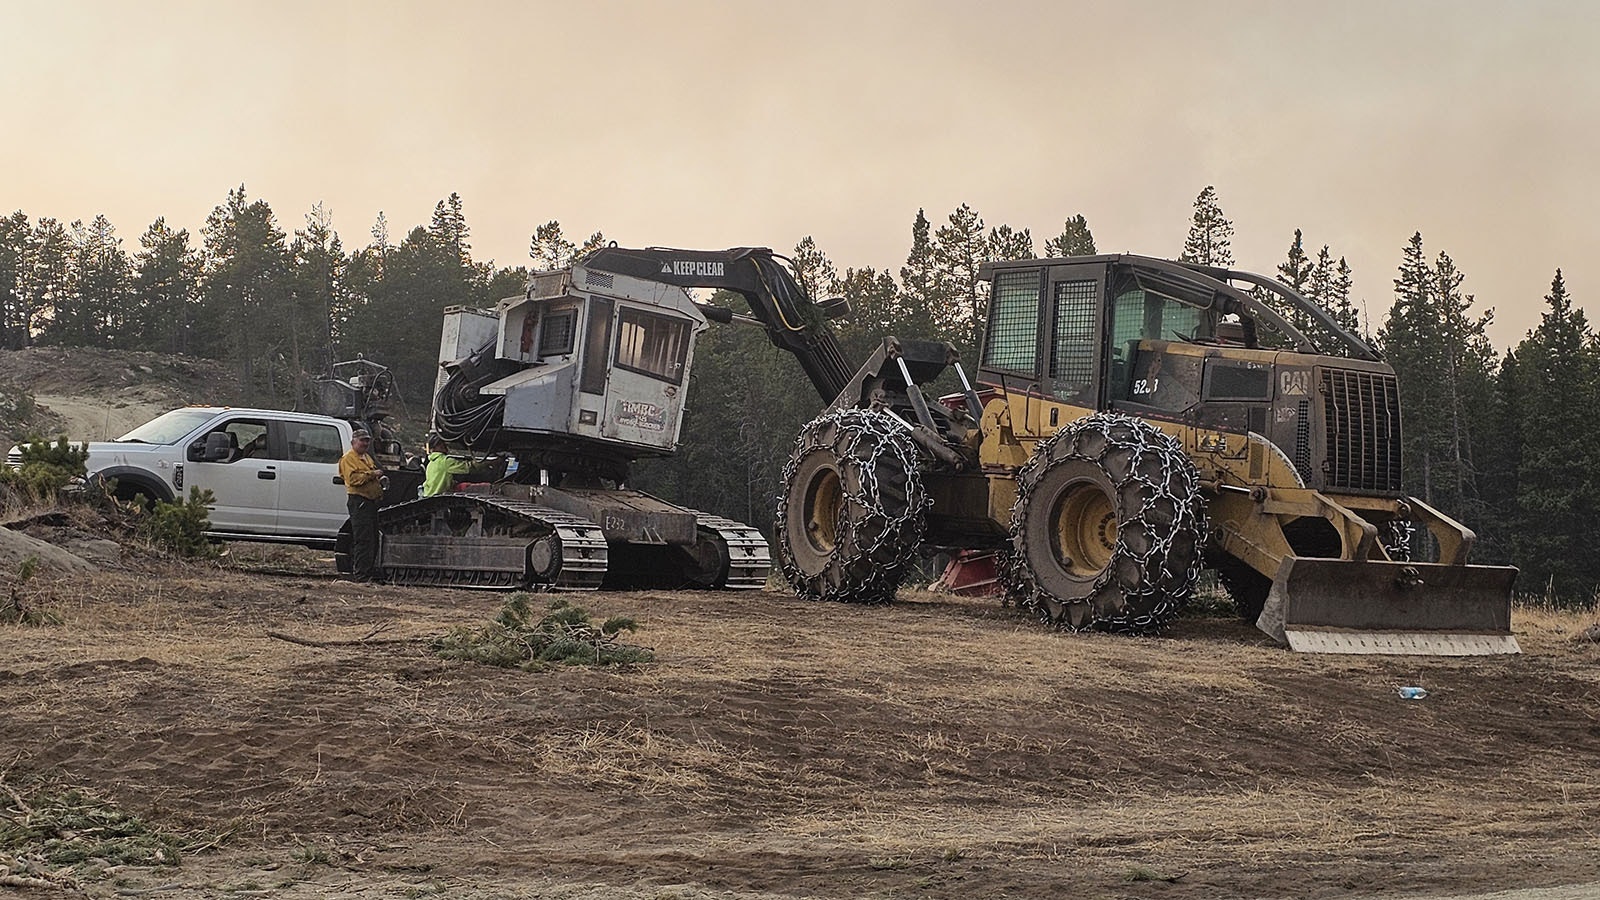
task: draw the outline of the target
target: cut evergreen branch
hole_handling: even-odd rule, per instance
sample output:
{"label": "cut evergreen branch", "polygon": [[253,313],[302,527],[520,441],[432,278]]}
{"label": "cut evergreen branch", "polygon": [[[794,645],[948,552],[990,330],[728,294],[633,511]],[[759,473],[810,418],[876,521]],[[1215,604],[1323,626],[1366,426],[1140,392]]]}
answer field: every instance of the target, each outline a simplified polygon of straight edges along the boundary
{"label": "cut evergreen branch", "polygon": [[156,828],[88,791],[42,780],[13,786],[0,772],[0,874],[18,886],[76,888],[84,881],[99,878],[115,867],[133,866],[154,867],[179,865],[182,842],[179,837]]}
{"label": "cut evergreen branch", "polygon": [[616,666],[649,662],[654,659],[653,652],[647,648],[620,642],[620,633],[638,630],[637,622],[627,617],[610,617],[598,626],[592,623],[586,609],[559,598],[551,601],[543,615],[536,618],[528,595],[519,593],[512,596],[494,620],[479,629],[459,625],[433,644],[434,651],[443,658],[504,667],[540,668],[550,664]]}

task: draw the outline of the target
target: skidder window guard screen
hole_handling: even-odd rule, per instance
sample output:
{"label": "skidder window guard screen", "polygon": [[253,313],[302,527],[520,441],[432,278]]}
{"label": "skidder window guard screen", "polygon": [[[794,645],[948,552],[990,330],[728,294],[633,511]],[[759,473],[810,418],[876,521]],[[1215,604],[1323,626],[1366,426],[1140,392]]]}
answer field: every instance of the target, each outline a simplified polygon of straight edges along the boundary
{"label": "skidder window guard screen", "polygon": [[1055,337],[1051,349],[1049,374],[1059,394],[1075,394],[1090,385],[1093,376],[1094,320],[1098,282],[1092,279],[1060,282],[1055,285],[1054,307]]}
{"label": "skidder window guard screen", "polygon": [[992,288],[990,326],[983,361],[985,366],[1032,373],[1035,369],[1039,308],[1039,269],[1002,272],[996,275]]}
{"label": "skidder window guard screen", "polygon": [[617,321],[618,340],[615,363],[617,367],[647,375],[677,384],[681,383],[688,344],[688,325],[686,321],[651,314],[623,307],[619,313]]}

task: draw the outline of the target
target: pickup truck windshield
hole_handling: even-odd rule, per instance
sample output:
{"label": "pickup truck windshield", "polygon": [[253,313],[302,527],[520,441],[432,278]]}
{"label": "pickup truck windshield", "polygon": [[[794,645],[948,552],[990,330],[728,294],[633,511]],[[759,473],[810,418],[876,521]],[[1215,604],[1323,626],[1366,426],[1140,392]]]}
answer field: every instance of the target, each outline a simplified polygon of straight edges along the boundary
{"label": "pickup truck windshield", "polygon": [[116,439],[117,442],[133,442],[153,444],[173,444],[201,425],[215,417],[215,412],[187,409],[179,409],[167,413],[139,427]]}

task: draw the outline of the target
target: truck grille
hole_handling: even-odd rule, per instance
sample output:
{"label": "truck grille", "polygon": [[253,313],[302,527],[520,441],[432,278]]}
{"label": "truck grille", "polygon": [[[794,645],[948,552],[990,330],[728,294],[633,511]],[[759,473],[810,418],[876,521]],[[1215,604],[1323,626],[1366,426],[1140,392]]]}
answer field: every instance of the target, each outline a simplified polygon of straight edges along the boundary
{"label": "truck grille", "polygon": [[1322,387],[1327,453],[1324,464],[1328,487],[1370,492],[1399,492],[1401,485],[1400,413],[1397,378],[1389,374],[1331,369],[1322,369]]}

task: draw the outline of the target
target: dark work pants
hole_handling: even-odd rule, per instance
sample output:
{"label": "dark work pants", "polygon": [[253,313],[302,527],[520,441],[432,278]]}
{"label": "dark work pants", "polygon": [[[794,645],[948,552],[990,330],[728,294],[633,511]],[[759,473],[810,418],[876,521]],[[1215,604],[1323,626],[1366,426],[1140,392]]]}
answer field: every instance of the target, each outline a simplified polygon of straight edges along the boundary
{"label": "dark work pants", "polygon": [[351,558],[353,575],[359,579],[370,579],[376,576],[376,565],[378,546],[378,519],[379,501],[349,493],[346,500],[352,528]]}

